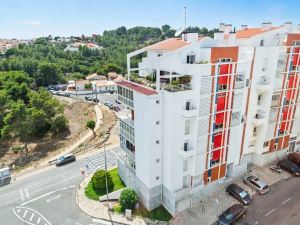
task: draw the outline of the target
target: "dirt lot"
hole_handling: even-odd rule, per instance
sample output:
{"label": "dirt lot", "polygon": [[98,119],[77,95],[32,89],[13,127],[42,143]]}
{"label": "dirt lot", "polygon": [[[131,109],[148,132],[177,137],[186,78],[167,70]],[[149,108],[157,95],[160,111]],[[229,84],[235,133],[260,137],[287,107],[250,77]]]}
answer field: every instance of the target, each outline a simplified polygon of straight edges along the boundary
{"label": "dirt lot", "polygon": [[86,123],[88,119],[95,119],[94,105],[90,103],[85,102],[69,98],[61,97],[57,97],[65,106],[64,114],[69,121],[69,130],[54,137],[48,136],[41,139],[36,140],[32,140],[29,145],[29,152],[28,157],[24,157],[24,153],[14,153],[10,148],[24,145],[17,140],[12,140],[8,142],[4,142],[0,143],[0,167],[6,166],[15,163],[16,165],[21,167],[29,164],[29,162],[33,162],[45,157],[59,153],[63,148],[63,147],[71,144],[75,142],[76,140],[87,132]]}

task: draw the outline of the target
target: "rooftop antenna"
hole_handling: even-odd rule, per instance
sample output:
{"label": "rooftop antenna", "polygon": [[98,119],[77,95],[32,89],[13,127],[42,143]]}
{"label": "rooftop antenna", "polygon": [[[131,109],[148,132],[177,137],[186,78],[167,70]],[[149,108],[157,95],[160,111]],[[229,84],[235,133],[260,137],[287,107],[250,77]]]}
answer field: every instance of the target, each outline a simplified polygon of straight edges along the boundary
{"label": "rooftop antenna", "polygon": [[186,6],[184,6],[184,30],[186,33]]}

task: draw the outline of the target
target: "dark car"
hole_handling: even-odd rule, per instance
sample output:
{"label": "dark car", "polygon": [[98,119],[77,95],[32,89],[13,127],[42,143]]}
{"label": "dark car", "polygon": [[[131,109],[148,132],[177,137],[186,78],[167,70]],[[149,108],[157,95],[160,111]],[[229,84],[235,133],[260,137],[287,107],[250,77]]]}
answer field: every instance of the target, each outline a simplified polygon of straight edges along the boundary
{"label": "dark car", "polygon": [[287,159],[291,161],[299,166],[300,166],[300,153],[298,152],[292,152],[294,153],[290,153],[287,158]]}
{"label": "dark car", "polygon": [[65,155],[57,159],[56,164],[56,166],[62,166],[62,165],[76,161],[76,159],[75,155],[71,154],[67,154],[69,155]]}
{"label": "dark car", "polygon": [[226,189],[226,193],[229,194],[235,198],[239,201],[244,205],[249,205],[252,201],[252,199],[248,193],[239,186],[238,185],[233,183],[234,184],[230,184]]}
{"label": "dark car", "polygon": [[94,97],[93,102],[98,103],[99,103],[99,99],[95,98]]}
{"label": "dark car", "polygon": [[268,185],[265,182],[254,176],[246,176],[245,178],[244,176],[243,182],[254,190],[258,191],[258,193],[263,194],[267,193],[270,190]]}
{"label": "dark car", "polygon": [[118,100],[116,100],[114,101],[118,104],[120,104],[122,103]]}
{"label": "dark car", "polygon": [[223,225],[229,225],[238,220],[240,217],[245,216],[246,212],[246,210],[242,205],[238,204],[234,204],[222,213],[218,218],[218,224]]}
{"label": "dark car", "polygon": [[287,171],[296,176],[300,176],[300,168],[296,165],[298,164],[296,164],[291,161],[287,159],[282,159],[284,160],[280,160],[277,164],[279,166],[283,169]]}
{"label": "dark car", "polygon": [[92,97],[88,96],[87,97],[86,95],[85,100],[92,101],[93,100]]}
{"label": "dark car", "polygon": [[115,106],[113,107],[116,112],[120,111],[120,108],[117,106]]}

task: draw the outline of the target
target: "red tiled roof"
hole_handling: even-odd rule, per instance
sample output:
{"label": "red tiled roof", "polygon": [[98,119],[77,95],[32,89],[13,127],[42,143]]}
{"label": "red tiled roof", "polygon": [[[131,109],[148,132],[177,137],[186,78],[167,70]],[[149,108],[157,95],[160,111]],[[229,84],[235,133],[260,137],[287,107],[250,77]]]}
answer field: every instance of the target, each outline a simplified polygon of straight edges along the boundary
{"label": "red tiled roof", "polygon": [[134,91],[138,92],[142,94],[149,95],[153,95],[157,94],[157,92],[151,89],[135,84],[131,82],[125,81],[120,81],[122,82],[117,82],[118,85],[128,88]]}
{"label": "red tiled roof", "polygon": [[145,50],[163,50],[170,51],[175,50],[179,48],[183,47],[190,44],[184,41],[180,38],[170,38],[165,40],[149,46],[145,48],[147,49]]}
{"label": "red tiled roof", "polygon": [[279,27],[273,27],[270,29],[254,28],[250,28],[243,30],[238,30],[236,33],[236,38],[250,38],[250,37],[258,35],[271,30],[277,29]]}

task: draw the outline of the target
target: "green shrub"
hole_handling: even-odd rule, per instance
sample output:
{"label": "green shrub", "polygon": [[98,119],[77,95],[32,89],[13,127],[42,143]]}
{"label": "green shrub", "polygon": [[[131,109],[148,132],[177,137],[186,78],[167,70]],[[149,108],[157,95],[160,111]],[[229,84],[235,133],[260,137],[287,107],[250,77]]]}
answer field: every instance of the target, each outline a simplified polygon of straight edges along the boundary
{"label": "green shrub", "polygon": [[138,197],[136,193],[133,189],[129,188],[125,188],[121,193],[119,201],[121,206],[123,210],[128,209],[133,209],[135,205],[138,201]]}
{"label": "green shrub", "polygon": [[61,132],[65,130],[66,130],[67,126],[68,126],[68,122],[64,115],[60,115],[56,117],[52,122],[50,129],[53,133],[57,133],[56,134]]}
{"label": "green shrub", "polygon": [[[92,179],[91,179],[94,190],[96,190],[101,191],[106,189],[106,180],[105,171],[103,170],[99,170],[93,175]],[[107,182],[108,190],[109,190],[113,189],[114,184],[113,184],[111,176],[108,172],[107,175]]]}

